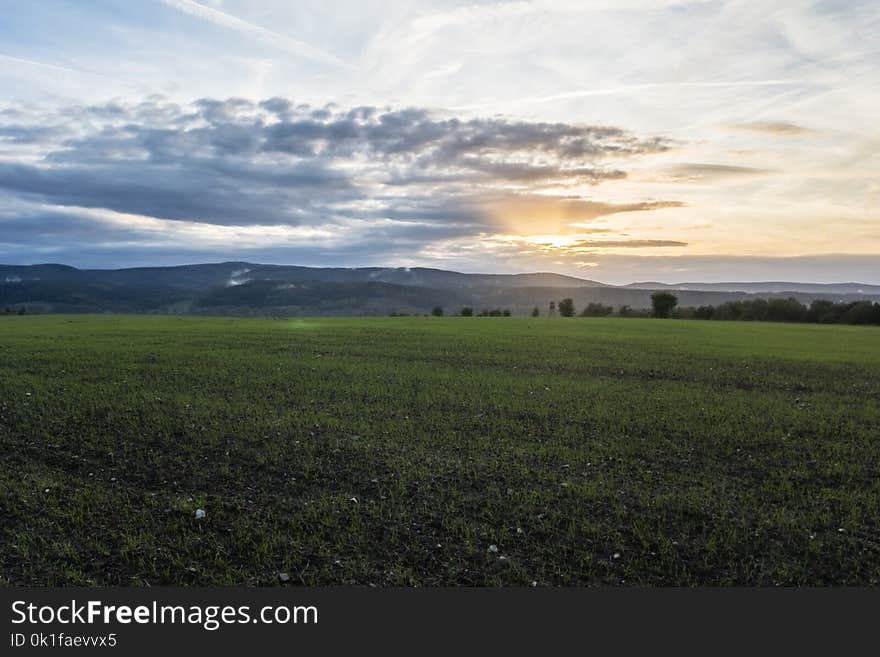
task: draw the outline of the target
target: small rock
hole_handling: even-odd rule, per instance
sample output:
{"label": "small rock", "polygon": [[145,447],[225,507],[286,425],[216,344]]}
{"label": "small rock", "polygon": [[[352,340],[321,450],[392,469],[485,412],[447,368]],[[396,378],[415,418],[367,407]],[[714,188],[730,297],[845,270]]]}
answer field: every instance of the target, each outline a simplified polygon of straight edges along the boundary
{"label": "small rock", "polygon": [[290,575],[287,573],[280,573],[279,576],[280,581],[285,583],[290,581]]}
{"label": "small rock", "polygon": [[619,552],[615,552],[612,556],[613,559],[619,559],[621,555],[620,554]]}
{"label": "small rock", "polygon": [[497,545],[493,544],[488,547],[488,551],[492,553],[497,553],[499,550]]}
{"label": "small rock", "polygon": [[44,488],[44,493],[48,493],[50,492],[50,488],[46,488],[45,490]]}
{"label": "small rock", "polygon": [[197,509],[195,512],[195,519],[200,520],[205,518],[207,514],[205,510],[201,509]]}

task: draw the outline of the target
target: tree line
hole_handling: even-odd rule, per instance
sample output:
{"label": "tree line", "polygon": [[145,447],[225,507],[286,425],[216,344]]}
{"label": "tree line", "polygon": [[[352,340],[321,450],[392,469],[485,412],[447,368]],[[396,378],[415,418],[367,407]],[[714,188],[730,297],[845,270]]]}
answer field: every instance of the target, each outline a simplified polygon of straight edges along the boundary
{"label": "tree line", "polygon": [[[715,306],[709,305],[679,307],[677,296],[669,292],[658,292],[651,295],[651,310],[636,310],[627,305],[618,306],[616,315],[626,317],[650,316],[660,318],[749,321],[797,322],[810,323],[867,325],[880,325],[880,303],[868,301],[835,302],[818,298],[807,305],[794,298],[764,298],[730,301]],[[575,317],[577,313],[572,298],[567,298],[557,302],[549,302],[548,316]],[[600,317],[615,314],[615,309],[609,305],[592,302],[585,306],[579,314],[583,317]],[[532,316],[540,316],[537,306],[532,312]]]}
{"label": "tree line", "polygon": [[813,300],[808,306],[793,298],[785,299],[758,299],[726,302],[717,306],[706,305],[697,307],[686,307],[678,309],[673,313],[674,317],[688,319],[758,321],[795,322],[832,324],[880,325],[880,303],[873,303],[869,301],[835,302],[821,299]]}
{"label": "tree line", "polygon": [[[572,298],[565,298],[558,301],[550,301],[546,311],[547,317],[604,317],[614,315],[622,317],[645,317],[685,319],[755,321],[792,322],[865,325],[880,325],[880,304],[867,301],[836,302],[816,298],[808,306],[794,298],[764,298],[730,301],[715,306],[709,305],[679,307],[677,295],[667,292],[657,292],[651,295],[651,309],[634,309],[628,305],[613,306],[591,301],[578,313]],[[463,317],[478,316],[487,317],[512,316],[509,309],[485,309],[477,313],[472,307],[464,306],[458,313]],[[444,311],[441,306],[435,306],[432,311],[433,316],[444,316]],[[530,313],[532,317],[540,317],[543,313],[536,305]]]}

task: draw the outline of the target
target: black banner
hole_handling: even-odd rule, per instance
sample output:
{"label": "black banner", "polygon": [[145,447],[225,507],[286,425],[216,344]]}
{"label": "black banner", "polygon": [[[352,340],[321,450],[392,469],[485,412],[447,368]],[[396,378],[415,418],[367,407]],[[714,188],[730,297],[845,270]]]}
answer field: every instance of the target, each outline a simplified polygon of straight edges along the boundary
{"label": "black banner", "polygon": [[872,638],[879,594],[872,590],[836,589],[696,589],[378,589],[344,588],[313,589],[291,588],[267,589],[84,588],[0,590],[3,608],[3,654],[21,654],[38,650],[75,650],[78,654],[95,652],[128,655],[154,655],[161,651],[210,651],[222,654],[258,649],[260,654],[327,654],[368,648],[393,654],[484,649],[491,655],[503,650],[550,652],[571,648],[587,652],[643,649],[749,650],[775,648],[789,654],[799,647],[840,652]]}

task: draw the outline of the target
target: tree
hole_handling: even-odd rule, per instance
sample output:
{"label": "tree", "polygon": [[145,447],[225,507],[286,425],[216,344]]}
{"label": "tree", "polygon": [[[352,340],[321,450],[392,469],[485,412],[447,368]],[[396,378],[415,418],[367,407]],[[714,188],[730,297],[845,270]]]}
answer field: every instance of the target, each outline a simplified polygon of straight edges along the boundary
{"label": "tree", "polygon": [[443,313],[443,308],[440,306],[435,306],[432,310],[432,315],[435,316],[443,316],[444,312]]}
{"label": "tree", "polygon": [[473,308],[469,307],[466,306],[461,309],[461,316],[469,317],[473,316]]}
{"label": "tree", "polygon": [[574,317],[575,313],[574,301],[570,298],[565,298],[558,303],[558,307],[559,313],[561,317]]}
{"label": "tree", "polygon": [[553,318],[556,314],[556,305],[554,301],[550,301],[549,305],[548,316]]}
{"label": "tree", "polygon": [[505,309],[501,312],[504,317],[508,317],[511,316],[511,312],[509,309]]}
{"label": "tree", "polygon": [[811,303],[808,313],[808,319],[813,322],[826,323],[833,321],[834,304],[832,301],[821,299],[814,299]]}
{"label": "tree", "polygon": [[842,317],[842,322],[849,324],[871,324],[873,319],[874,309],[870,301],[859,301],[851,304]]}
{"label": "tree", "polygon": [[656,292],[651,295],[652,306],[653,310],[653,315],[658,318],[668,318],[678,303],[678,299],[676,295],[668,292]]}
{"label": "tree", "polygon": [[540,315],[540,311],[538,307],[539,306],[535,306],[532,311],[531,314],[532,317],[539,317]]}

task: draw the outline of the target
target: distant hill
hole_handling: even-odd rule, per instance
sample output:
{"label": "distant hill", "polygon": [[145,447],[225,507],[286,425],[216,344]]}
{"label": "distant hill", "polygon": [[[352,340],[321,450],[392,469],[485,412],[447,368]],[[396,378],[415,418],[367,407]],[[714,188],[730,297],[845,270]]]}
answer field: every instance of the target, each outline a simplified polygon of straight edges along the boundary
{"label": "distant hill", "polygon": [[157,285],[187,289],[206,289],[217,286],[262,280],[295,282],[302,281],[315,281],[341,283],[377,282],[426,287],[469,287],[488,286],[511,287],[543,286],[562,287],[609,287],[599,282],[550,273],[504,274],[469,274],[429,268],[323,268],[256,264],[244,262],[226,262],[226,263],[109,270],[82,270],[64,265],[52,264],[25,266],[0,265],[0,283],[20,280],[71,281],[134,285]]}
{"label": "distant hill", "polygon": [[757,297],[794,297],[807,304],[817,297],[841,302],[867,299],[880,302],[880,286],[846,283],[832,285],[770,282],[760,283],[677,284],[643,283],[619,286],[550,273],[503,274],[469,274],[429,268],[321,268],[230,262],[167,267],[133,268],[110,270],[80,269],[60,264],[24,266],[0,265],[0,307],[25,308],[32,312],[113,312],[251,315],[382,315],[392,313],[427,313],[437,304],[454,313],[467,304],[476,310],[506,308],[517,314],[528,314],[535,305],[544,312],[549,302],[571,296],[578,309],[591,302],[644,308],[650,306],[650,294],[659,289],[675,290],[681,306],[712,304]]}
{"label": "distant hill", "polygon": [[846,283],[824,284],[788,282],[732,282],[710,283],[685,283],[669,284],[654,282],[639,282],[623,286],[630,288],[684,290],[757,293],[771,293],[775,294],[790,292],[818,294],[831,294],[880,295],[880,285],[873,285],[850,282]]}

